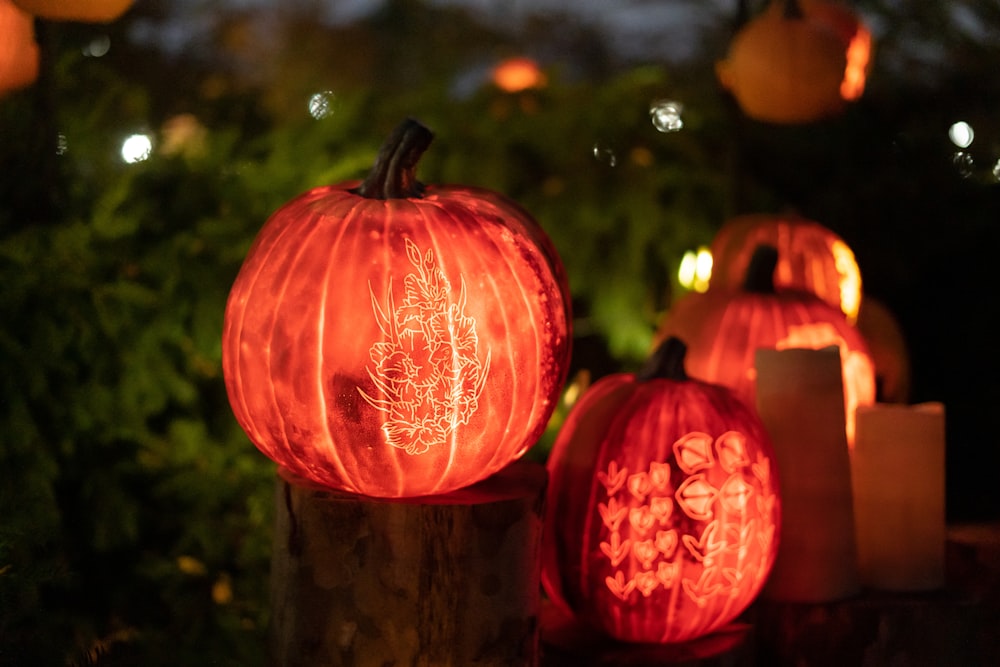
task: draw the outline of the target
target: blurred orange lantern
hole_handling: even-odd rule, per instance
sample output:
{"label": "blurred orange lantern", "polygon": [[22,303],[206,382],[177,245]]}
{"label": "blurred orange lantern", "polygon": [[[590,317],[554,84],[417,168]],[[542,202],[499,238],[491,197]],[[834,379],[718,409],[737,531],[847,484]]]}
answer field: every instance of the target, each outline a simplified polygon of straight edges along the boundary
{"label": "blurred orange lantern", "polygon": [[772,246],[759,246],[750,261],[742,290],[736,291],[710,289],[704,293],[692,293],[679,300],[663,320],[656,335],[658,341],[674,336],[690,342],[687,369],[693,377],[727,386],[750,405],[756,405],[755,353],[758,348],[774,349],[799,348],[819,349],[830,346],[840,347],[845,400],[846,433],[849,442],[853,442],[855,407],[874,403],[875,397],[875,375],[870,353],[863,337],[840,311],[808,292],[787,290],[776,292],[773,279],[778,253]]}
{"label": "blurred orange lantern", "polygon": [[432,140],[431,132],[415,121],[406,121],[386,141],[367,180],[312,189],[281,207],[261,229],[234,283],[226,307],[222,346],[224,375],[232,409],[248,436],[265,454],[294,473],[330,487],[379,497],[404,497],[448,492],[486,478],[520,456],[541,435],[556,405],[568,367],[571,346],[569,296],[564,269],[549,239],[527,212],[497,193],[472,187],[423,185],[415,179],[416,162]]}
{"label": "blurred orange lantern", "polygon": [[826,0],[773,0],[765,11],[744,25],[731,42],[727,58],[717,64],[717,75],[722,85],[732,93],[745,114],[760,121],[791,124],[817,121],[841,112],[846,102],[857,99],[863,91],[871,50],[871,34],[848,8]]}
{"label": "blurred orange lantern", "polygon": [[29,13],[45,19],[57,21],[70,21],[100,23],[110,22],[118,18],[133,4],[134,0],[13,0],[13,2]]}
{"label": "blurred orange lantern", "polygon": [[534,88],[544,87],[547,81],[545,75],[541,70],[536,61],[527,57],[511,57],[501,62],[493,69],[492,80],[497,87],[506,92],[512,93]]}
{"label": "blurred orange lantern", "polygon": [[665,341],[638,374],[611,374],[594,383],[572,409],[548,459],[550,482],[543,538],[542,583],[553,600],[569,614],[617,639],[635,642],[680,642],[706,635],[736,618],[760,592],[777,554],[781,508],[774,453],[764,427],[755,413],[726,388],[687,378],[683,369],[684,344],[676,338]]}
{"label": "blurred orange lantern", "polygon": [[39,70],[39,51],[34,34],[33,18],[8,0],[0,0],[0,95],[29,85],[37,79]]}
{"label": "blurred orange lantern", "polygon": [[742,286],[751,257],[758,246],[764,244],[775,247],[779,255],[773,276],[774,286],[779,289],[797,289],[810,292],[843,311],[851,323],[856,322],[862,298],[862,283],[860,270],[853,252],[839,235],[819,223],[796,216],[755,214],[735,217],[727,221],[712,240],[710,248],[713,260],[710,289],[737,290]]}

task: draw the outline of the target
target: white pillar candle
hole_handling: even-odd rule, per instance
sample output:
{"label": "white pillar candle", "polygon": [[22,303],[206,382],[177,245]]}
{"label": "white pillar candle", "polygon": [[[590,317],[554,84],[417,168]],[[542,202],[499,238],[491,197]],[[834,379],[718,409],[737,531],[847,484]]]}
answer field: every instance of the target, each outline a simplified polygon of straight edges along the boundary
{"label": "white pillar candle", "polygon": [[926,403],[914,406],[882,404],[859,407],[857,414],[857,435],[852,460],[859,562],[862,584],[876,589],[899,591],[930,590],[944,586],[945,530],[945,410],[941,403]]}
{"label": "white pillar candle", "polygon": [[777,600],[801,602],[826,602],[850,597],[860,591],[857,562],[849,453],[845,430],[844,397],[840,354],[837,348],[819,349],[758,350],[756,355],[758,411],[772,439],[775,448],[783,509],[779,549],[775,565],[764,591],[764,596]]}

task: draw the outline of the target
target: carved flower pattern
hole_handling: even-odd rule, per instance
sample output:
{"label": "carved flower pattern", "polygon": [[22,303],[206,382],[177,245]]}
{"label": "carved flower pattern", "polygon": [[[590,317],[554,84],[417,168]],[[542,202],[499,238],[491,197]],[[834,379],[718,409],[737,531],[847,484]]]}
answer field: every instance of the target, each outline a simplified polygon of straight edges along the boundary
{"label": "carved flower pattern", "polygon": [[464,280],[456,303],[447,303],[452,291],[450,282],[438,266],[431,250],[422,253],[410,239],[405,239],[407,256],[415,270],[404,278],[404,299],[396,308],[390,286],[384,309],[375,294],[371,293],[373,311],[385,339],[371,345],[368,374],[376,390],[370,393],[357,389],[368,404],[387,414],[382,427],[388,444],[412,455],[419,455],[447,441],[459,426],[467,424],[479,406],[478,402],[489,370],[490,353],[480,362],[475,320],[465,315],[466,291]]}

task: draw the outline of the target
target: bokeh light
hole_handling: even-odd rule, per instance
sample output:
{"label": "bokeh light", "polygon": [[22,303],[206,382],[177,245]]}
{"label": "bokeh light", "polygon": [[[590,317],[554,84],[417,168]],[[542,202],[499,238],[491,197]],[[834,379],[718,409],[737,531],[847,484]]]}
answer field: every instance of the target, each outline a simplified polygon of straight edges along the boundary
{"label": "bokeh light", "polygon": [[684,124],[681,115],[683,111],[683,105],[678,102],[670,100],[657,100],[651,104],[649,111],[653,125],[660,132],[675,132],[681,130]]}
{"label": "bokeh light", "polygon": [[961,149],[967,148],[973,143],[974,137],[974,132],[972,127],[965,121],[957,121],[951,125],[948,132],[949,138],[955,146]]}
{"label": "bokeh light", "polygon": [[150,156],[152,149],[152,141],[148,134],[137,133],[126,138],[122,144],[120,153],[123,160],[127,163],[137,163],[146,160]]}

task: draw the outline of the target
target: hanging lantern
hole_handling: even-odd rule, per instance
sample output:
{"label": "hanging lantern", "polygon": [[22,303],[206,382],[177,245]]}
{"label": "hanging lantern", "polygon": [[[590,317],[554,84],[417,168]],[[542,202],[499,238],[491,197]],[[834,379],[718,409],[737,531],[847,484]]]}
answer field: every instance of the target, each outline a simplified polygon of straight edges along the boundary
{"label": "hanging lantern", "polygon": [[722,85],[732,93],[743,112],[752,118],[767,122],[792,124],[814,122],[840,113],[847,102],[860,98],[869,66],[871,47],[871,34],[847,7],[825,0],[773,0],[765,10],[742,27],[731,42],[727,58],[717,64],[717,75]]}
{"label": "hanging lantern", "polygon": [[400,497],[442,493],[472,484],[503,468],[536,442],[554,409],[568,368],[571,342],[568,286],[563,267],[546,234],[522,208],[496,193],[471,187],[422,185],[415,178],[415,164],[432,139],[431,132],[415,121],[406,121],[386,141],[367,180],[316,188],[283,205],[260,231],[232,287],[226,309],[222,344],[224,376],[234,414],[252,441],[271,458],[296,474],[331,487],[373,496]]}
{"label": "hanging lantern", "polygon": [[118,18],[133,4],[134,0],[13,0],[21,9],[35,16],[49,20],[58,21],[69,21],[95,23],[104,23],[112,21]]}
{"label": "hanging lantern", "polygon": [[875,401],[875,372],[867,344],[858,330],[850,324],[841,312],[810,293],[790,290],[776,291],[773,278],[778,252],[771,246],[760,246],[751,258],[742,289],[736,292],[711,288],[703,294],[692,293],[677,302],[660,325],[655,339],[662,340],[674,336],[690,341],[687,368],[691,376],[731,388],[750,405],[756,405],[755,353],[758,349],[821,348],[835,346],[840,347],[845,397],[846,432],[849,443],[853,442],[855,408],[859,405],[869,405]]}
{"label": "hanging lantern", "polygon": [[34,34],[33,18],[8,0],[0,0],[0,96],[31,84],[37,79],[39,70],[39,51]]}
{"label": "hanging lantern", "polygon": [[542,583],[553,600],[576,619],[623,641],[669,643],[705,636],[737,617],[761,590],[777,553],[780,512],[779,488],[772,446],[757,415],[728,389],[687,378],[683,370],[684,345],[679,339],[666,340],[638,374],[612,374],[594,383],[573,408],[557,438],[548,462],[550,482],[543,542]]}
{"label": "hanging lantern", "polygon": [[856,322],[862,297],[861,273],[853,252],[840,236],[819,223],[796,216],[758,214],[735,217],[724,224],[713,239],[710,248],[713,260],[710,289],[738,290],[745,278],[750,259],[757,247],[762,244],[773,246],[778,250],[778,259],[773,276],[774,286],[779,289],[796,289],[811,292],[842,311],[851,323]]}

